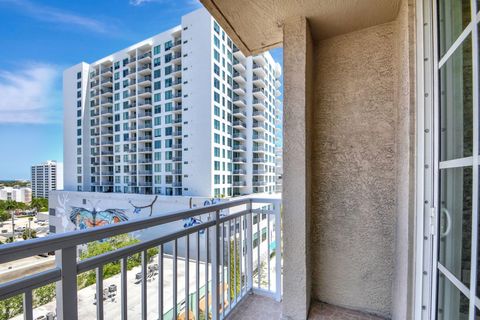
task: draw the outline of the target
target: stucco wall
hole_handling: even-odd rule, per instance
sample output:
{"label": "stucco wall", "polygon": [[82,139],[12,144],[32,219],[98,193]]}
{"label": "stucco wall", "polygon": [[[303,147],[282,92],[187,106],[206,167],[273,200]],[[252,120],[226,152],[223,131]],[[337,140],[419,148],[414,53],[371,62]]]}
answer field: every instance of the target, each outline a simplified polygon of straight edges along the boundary
{"label": "stucco wall", "polygon": [[414,263],[414,237],[415,203],[415,127],[416,118],[415,113],[415,12],[415,0],[403,0],[395,24],[395,63],[397,68],[395,83],[395,102],[397,113],[396,138],[396,195],[395,270],[392,291],[392,318],[400,320],[407,319],[412,319],[413,313]]}
{"label": "stucco wall", "polygon": [[397,113],[395,103],[395,21],[322,41],[315,45],[315,105],[313,119],[315,128],[313,137],[312,214],[312,298],[333,304],[391,317],[392,286],[395,267],[396,177],[396,125]]}
{"label": "stucco wall", "polygon": [[284,167],[283,184],[286,186],[283,191],[283,224],[284,228],[283,239],[283,257],[284,261],[283,276],[284,285],[283,300],[283,318],[305,320],[309,311],[311,287],[311,269],[310,226],[311,182],[309,178],[311,174],[311,151],[312,137],[311,130],[313,95],[312,91],[314,70],[313,45],[308,22],[304,17],[287,20],[284,25],[284,81],[286,90],[284,96],[284,135],[283,139],[284,149]]}

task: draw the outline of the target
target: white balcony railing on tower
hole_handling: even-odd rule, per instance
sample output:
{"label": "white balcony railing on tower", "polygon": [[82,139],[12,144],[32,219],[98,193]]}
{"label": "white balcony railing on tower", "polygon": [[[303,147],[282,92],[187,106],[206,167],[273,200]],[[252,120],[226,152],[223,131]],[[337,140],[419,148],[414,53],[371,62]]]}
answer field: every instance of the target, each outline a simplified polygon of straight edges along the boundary
{"label": "white balcony railing on tower", "polygon": [[[248,293],[263,294],[281,300],[281,246],[280,199],[243,198],[209,206],[180,211],[93,228],[8,244],[0,245],[0,264],[55,251],[56,263],[53,268],[0,284],[0,301],[23,297],[23,318],[28,320],[42,317],[51,304],[50,316],[65,320],[86,319],[118,319],[224,319]],[[106,242],[126,234],[130,235],[163,225],[168,232],[156,232],[155,237],[84,259],[78,254],[84,247]],[[56,283],[56,297],[40,306],[35,292],[39,288]],[[83,273],[95,278],[90,287],[79,290],[79,280]],[[104,272],[114,264],[117,268],[118,273],[108,278]],[[130,264],[134,256],[141,262],[135,268]]]}

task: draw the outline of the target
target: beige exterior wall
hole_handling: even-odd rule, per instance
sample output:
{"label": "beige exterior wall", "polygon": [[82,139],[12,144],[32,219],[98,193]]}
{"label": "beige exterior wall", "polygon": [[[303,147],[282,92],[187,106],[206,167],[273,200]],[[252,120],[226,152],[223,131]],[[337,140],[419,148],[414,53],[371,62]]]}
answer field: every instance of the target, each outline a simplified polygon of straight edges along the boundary
{"label": "beige exterior wall", "polygon": [[312,274],[313,283],[312,292],[313,298],[329,303],[379,314],[390,317],[392,285],[394,266],[396,168],[395,151],[396,109],[394,103],[394,23],[388,23],[318,42],[316,46],[316,65],[314,122],[313,173],[312,256],[314,268]]}
{"label": "beige exterior wall", "polygon": [[312,234],[312,298],[333,304],[369,312],[396,319],[409,319],[412,311],[413,255],[415,118],[414,69],[414,0],[403,2],[397,21],[372,27],[318,42],[315,47],[315,89],[313,165]]}
{"label": "beige exterior wall", "polygon": [[313,75],[314,69],[310,67],[314,64],[313,47],[309,24],[305,18],[292,18],[284,24],[284,61],[291,61],[284,64],[284,85],[290,89],[284,93],[284,105],[289,107],[284,108],[284,167],[283,184],[288,186],[283,192],[283,220],[284,230],[283,234],[284,242],[283,250],[284,266],[284,288],[289,288],[283,292],[283,314],[286,319],[306,319],[309,310],[311,287],[311,269],[310,226],[311,182],[310,178],[312,169],[311,164],[312,137],[311,133],[313,101]]}

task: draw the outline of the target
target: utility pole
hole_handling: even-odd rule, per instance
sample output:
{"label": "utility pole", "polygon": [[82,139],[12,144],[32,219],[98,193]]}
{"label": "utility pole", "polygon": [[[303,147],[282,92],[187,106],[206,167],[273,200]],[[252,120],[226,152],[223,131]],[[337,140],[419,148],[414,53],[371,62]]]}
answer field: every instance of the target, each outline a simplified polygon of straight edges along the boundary
{"label": "utility pole", "polygon": [[14,224],[15,226],[14,219],[14,212],[12,209],[11,213],[12,229],[12,241],[13,243],[15,239],[15,235]]}

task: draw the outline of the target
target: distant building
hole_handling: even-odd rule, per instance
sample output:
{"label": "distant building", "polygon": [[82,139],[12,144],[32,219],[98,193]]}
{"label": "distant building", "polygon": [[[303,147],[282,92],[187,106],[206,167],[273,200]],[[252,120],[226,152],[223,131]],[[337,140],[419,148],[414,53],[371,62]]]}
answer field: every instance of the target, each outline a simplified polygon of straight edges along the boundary
{"label": "distant building", "polygon": [[49,191],[54,190],[63,190],[63,164],[55,161],[50,160],[45,162],[31,167],[31,180],[32,194],[34,198],[48,198]]}
{"label": "distant building", "polygon": [[268,52],[253,56],[244,56],[204,8],[182,16],[180,25],[94,62],[77,64],[64,72],[64,142],[65,190],[80,191],[149,194],[176,196],[234,196],[253,193],[271,192],[275,191],[275,111],[280,102],[277,98],[279,94],[281,67]]}
{"label": "distant building", "polygon": [[0,189],[0,200],[12,200],[18,202],[28,203],[31,202],[32,196],[32,190],[31,188],[23,187],[3,187],[1,188]]}

